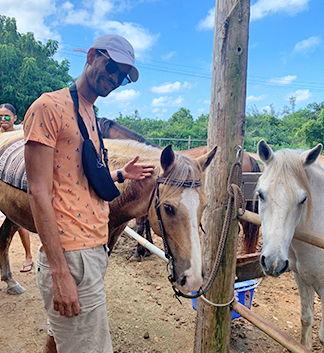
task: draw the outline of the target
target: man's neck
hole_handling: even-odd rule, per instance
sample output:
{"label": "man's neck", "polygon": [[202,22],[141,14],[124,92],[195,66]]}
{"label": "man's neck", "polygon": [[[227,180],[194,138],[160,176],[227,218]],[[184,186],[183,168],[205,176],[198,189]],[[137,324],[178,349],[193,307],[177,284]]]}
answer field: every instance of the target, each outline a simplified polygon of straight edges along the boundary
{"label": "man's neck", "polygon": [[92,104],[96,101],[97,97],[98,97],[93,90],[91,90],[86,78],[87,77],[83,74],[77,79],[76,84],[79,95],[80,93],[86,100]]}

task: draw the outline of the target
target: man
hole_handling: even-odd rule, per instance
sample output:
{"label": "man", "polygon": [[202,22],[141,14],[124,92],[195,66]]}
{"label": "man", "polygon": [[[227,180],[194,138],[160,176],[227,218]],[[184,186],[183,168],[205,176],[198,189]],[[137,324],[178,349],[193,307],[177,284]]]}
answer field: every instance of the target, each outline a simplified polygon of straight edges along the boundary
{"label": "man", "polygon": [[[59,91],[44,94],[32,104],[25,116],[25,157],[30,203],[36,227],[42,242],[42,248],[38,253],[36,268],[36,277],[48,318],[49,330],[44,352],[75,353],[113,353],[109,330],[103,281],[108,261],[107,251],[104,246],[108,239],[108,203],[98,197],[94,191],[90,188],[82,167],[81,153],[83,140],[78,125],[69,89],[65,88]],[[83,118],[91,139],[99,152],[100,148],[93,105],[98,96],[104,97],[125,82],[135,82],[138,78],[138,72],[134,65],[134,52],[130,43],[124,38],[114,35],[106,35],[96,40],[87,53],[87,62],[83,72],[76,82],[79,102],[79,113]],[[137,164],[138,156],[120,170],[111,172],[112,180],[121,182],[125,179],[142,179],[151,175],[154,166]]]}

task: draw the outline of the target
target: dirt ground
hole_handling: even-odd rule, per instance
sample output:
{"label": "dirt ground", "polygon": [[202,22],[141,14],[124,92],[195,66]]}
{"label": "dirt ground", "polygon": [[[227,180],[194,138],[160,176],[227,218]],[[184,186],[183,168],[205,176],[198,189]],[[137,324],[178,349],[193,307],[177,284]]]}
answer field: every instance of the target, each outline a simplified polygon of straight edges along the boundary
{"label": "dirt ground", "polygon": [[[165,263],[154,255],[139,263],[134,258],[135,241],[124,234],[110,258],[109,270],[106,276],[107,305],[114,351],[122,353],[171,353],[175,352],[184,353],[193,352],[196,312],[192,307],[191,301],[184,299],[181,305],[173,296],[173,292],[168,282]],[[16,280],[25,287],[26,292],[18,296],[11,296],[6,293],[6,283],[0,283],[0,353],[41,353],[46,333],[46,317],[37,287],[34,272],[24,273],[19,272],[25,254],[17,233],[11,246],[10,253],[11,269]],[[300,329],[298,292],[291,273],[287,273],[277,279],[269,278],[259,279],[260,284],[254,293],[252,310],[298,341]],[[241,318],[232,321],[232,330],[230,344],[231,353],[253,352],[258,353],[268,352],[273,353],[287,352],[281,346],[263,333]],[[313,332],[314,342],[313,348],[316,352],[321,348],[317,336],[321,316],[319,299],[315,299],[315,319]],[[31,234],[33,254],[35,260],[39,240],[37,234]],[[155,237],[155,244],[162,248],[161,240]]]}

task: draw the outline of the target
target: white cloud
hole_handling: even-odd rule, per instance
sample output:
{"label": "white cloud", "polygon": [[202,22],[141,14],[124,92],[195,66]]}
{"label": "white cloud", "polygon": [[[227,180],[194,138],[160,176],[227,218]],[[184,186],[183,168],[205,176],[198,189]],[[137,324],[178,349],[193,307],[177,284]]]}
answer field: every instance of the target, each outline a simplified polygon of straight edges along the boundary
{"label": "white cloud", "polygon": [[309,38],[296,43],[296,44],[293,51],[296,53],[301,53],[306,54],[314,51],[322,42],[320,38],[321,37],[317,37],[313,36]]}
{"label": "white cloud", "polygon": [[185,82],[182,84],[178,81],[177,81],[173,83],[168,82],[163,84],[159,86],[155,86],[151,88],[151,91],[154,93],[160,94],[164,94],[176,92],[180,91],[182,89],[189,89],[193,86],[187,82]]}
{"label": "white cloud", "polygon": [[250,17],[251,21],[261,19],[268,15],[282,13],[292,16],[296,15],[298,13],[306,10],[308,6],[309,0],[258,0],[255,4],[251,6],[251,15]]}
{"label": "white cloud", "polygon": [[211,9],[210,9],[206,17],[198,23],[197,28],[199,30],[210,30],[214,28],[215,16],[215,7]]}
{"label": "white cloud", "polygon": [[127,90],[127,89],[123,90],[118,92],[114,91],[110,93],[108,97],[110,101],[111,100],[120,101],[124,102],[125,101],[134,100],[140,97],[141,93],[132,89]]}
{"label": "white cloud", "polygon": [[[78,25],[90,28],[94,33],[94,38],[106,33],[118,34],[129,40],[132,44],[135,50],[136,58],[141,58],[157,41],[159,34],[151,34],[147,29],[140,25],[135,23],[114,21],[110,18],[117,13],[129,8],[126,1],[106,0],[92,0],[88,2],[80,2],[76,4],[71,1],[66,1],[62,3],[54,0],[0,0],[1,14],[10,17],[16,18],[18,31],[22,33],[33,32],[37,40],[45,42],[49,39],[53,39],[61,42],[61,37],[58,32],[65,25]],[[137,2],[134,2],[132,6],[136,6]]]}
{"label": "white cloud", "polygon": [[278,78],[274,78],[267,80],[267,83],[271,85],[287,85],[291,84],[295,79],[296,81],[297,76],[295,75],[289,75],[284,77]]}
{"label": "white cloud", "polygon": [[292,93],[287,94],[285,99],[289,101],[289,98],[293,96],[296,97],[296,103],[299,103],[309,99],[312,95],[309,90],[310,89],[305,90],[298,90]]}
{"label": "white cloud", "polygon": [[60,41],[61,37],[56,30],[45,24],[46,17],[56,14],[55,2],[52,0],[23,0],[25,1],[17,0],[0,0],[1,14],[10,17],[14,17],[17,22],[17,30],[21,33],[33,32],[36,39],[46,43],[48,39],[52,39]]}
{"label": "white cloud", "polygon": [[[250,19],[251,21],[261,19],[267,16],[272,14],[283,13],[292,16],[307,9],[310,0],[259,0],[253,5],[252,5],[250,10],[251,12]],[[197,28],[199,30],[210,30],[214,29],[215,15],[215,7],[210,9],[206,17],[198,23]]]}
{"label": "white cloud", "polygon": [[256,96],[251,95],[249,96],[248,96],[246,100],[248,103],[260,101],[264,100],[267,96],[265,95],[261,95],[256,97]]}
{"label": "white cloud", "polygon": [[163,56],[162,57],[163,60],[168,60],[170,59],[178,53],[175,51],[173,51]]}
{"label": "white cloud", "polygon": [[129,40],[133,47],[134,47],[136,58],[140,58],[143,57],[144,52],[150,49],[156,42],[160,34],[153,35],[145,28],[138,24],[129,22],[121,22],[107,19],[107,16],[113,12],[114,13],[125,7],[123,5],[115,6],[114,1],[95,0],[93,3],[89,3],[86,8],[80,8],[76,9],[74,5],[71,7],[65,5],[61,7],[62,12],[60,17],[64,19],[65,24],[79,25],[88,27],[98,32],[96,36],[106,33],[117,34],[122,36]]}
{"label": "white cloud", "polygon": [[205,100],[203,103],[203,104],[210,105],[211,103],[211,101],[209,100]]}
{"label": "white cloud", "polygon": [[171,106],[179,106],[183,104],[184,100],[182,96],[177,97],[179,98],[173,99],[172,97],[162,96],[158,98],[154,98],[151,103],[152,107],[156,107]]}

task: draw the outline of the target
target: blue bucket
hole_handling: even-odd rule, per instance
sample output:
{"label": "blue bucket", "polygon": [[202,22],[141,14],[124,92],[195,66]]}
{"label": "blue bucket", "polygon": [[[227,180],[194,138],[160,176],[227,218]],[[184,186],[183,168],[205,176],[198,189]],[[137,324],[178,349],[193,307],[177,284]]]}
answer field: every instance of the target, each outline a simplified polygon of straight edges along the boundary
{"label": "blue bucket", "polygon": [[[255,280],[247,280],[249,281],[238,282],[234,284],[234,289],[237,294],[238,298],[238,301],[249,309],[251,309],[252,302],[254,290],[258,286],[259,282]],[[193,298],[195,299],[192,299],[192,305],[195,310],[197,310],[197,298]],[[232,320],[240,317],[240,315],[234,311],[232,313]],[[192,294],[196,294],[196,292],[192,292]]]}

